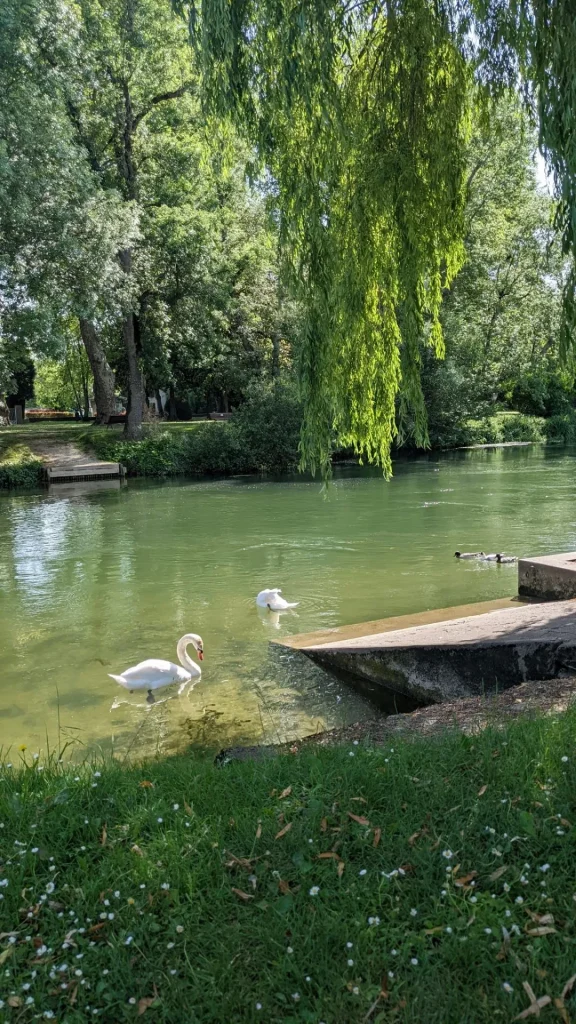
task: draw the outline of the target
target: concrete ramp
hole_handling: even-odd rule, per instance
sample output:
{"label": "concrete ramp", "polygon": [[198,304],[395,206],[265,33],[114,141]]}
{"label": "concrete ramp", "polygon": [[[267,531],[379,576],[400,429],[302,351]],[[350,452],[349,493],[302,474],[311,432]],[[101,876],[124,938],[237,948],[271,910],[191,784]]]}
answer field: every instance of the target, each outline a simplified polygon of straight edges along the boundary
{"label": "concrete ramp", "polygon": [[551,603],[519,604],[511,602],[505,607],[475,615],[465,615],[431,623],[358,636],[333,642],[313,642],[313,635],[308,635],[303,643],[293,636],[289,644],[323,666],[347,674],[351,681],[369,681],[372,689],[379,688],[427,704],[497,692],[531,679],[552,679],[576,670],[576,599]]}

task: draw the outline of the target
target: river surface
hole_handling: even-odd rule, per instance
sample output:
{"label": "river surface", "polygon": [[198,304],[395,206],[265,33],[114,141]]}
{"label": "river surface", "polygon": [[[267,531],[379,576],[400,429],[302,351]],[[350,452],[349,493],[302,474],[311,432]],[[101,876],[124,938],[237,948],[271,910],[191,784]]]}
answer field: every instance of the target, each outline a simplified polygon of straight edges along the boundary
{"label": "river surface", "polygon": [[[520,556],[576,549],[575,450],[533,446],[453,453],[398,462],[391,483],[370,469],[340,468],[326,497],[317,481],[295,478],[274,482],[249,478],[220,481],[150,483],[134,481],[119,489],[106,486],[55,489],[55,494],[23,493],[0,496],[0,743],[5,753],[25,743],[31,751],[69,747],[77,757],[101,748],[134,755],[176,750],[191,742],[216,747],[242,742],[284,741],[374,715],[374,708],[347,685],[308,663],[303,657],[269,644],[285,635],[511,595],[516,590],[516,566],[456,561],[454,550],[506,551]],[[180,698],[165,690],[152,707],[139,695],[131,696],[107,676],[150,656],[176,660],[176,642],[186,631],[202,634],[205,652],[201,682]],[[282,587],[286,598],[300,602],[296,611],[278,616],[258,613],[253,598],[264,587]]]}

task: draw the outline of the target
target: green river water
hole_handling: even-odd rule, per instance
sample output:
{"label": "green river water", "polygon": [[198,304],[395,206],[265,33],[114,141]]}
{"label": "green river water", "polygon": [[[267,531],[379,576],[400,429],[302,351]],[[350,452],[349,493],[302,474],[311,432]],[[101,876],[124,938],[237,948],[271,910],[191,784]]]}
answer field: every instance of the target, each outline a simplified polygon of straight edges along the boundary
{"label": "green river water", "polygon": [[[576,549],[574,450],[535,446],[451,453],[396,463],[394,479],[387,484],[379,473],[350,466],[339,470],[326,498],[316,482],[298,478],[279,481],[240,480],[154,483],[133,481],[121,488],[59,488],[53,494],[25,493],[0,496],[0,743],[5,751],[26,743],[31,751],[72,742],[77,757],[100,748],[135,754],[173,751],[191,742],[217,747],[240,742],[283,741],[373,715],[374,708],[347,685],[309,664],[302,656],[270,645],[271,638],[367,620],[513,595],[516,588],[516,566],[455,561],[454,550],[506,551],[520,556]],[[176,640],[189,631],[202,634],[205,650],[202,679],[192,691],[148,706],[141,695],[130,696],[106,676],[152,656],[176,660]],[[279,617],[258,614],[254,600],[259,589],[277,586],[300,607]]]}

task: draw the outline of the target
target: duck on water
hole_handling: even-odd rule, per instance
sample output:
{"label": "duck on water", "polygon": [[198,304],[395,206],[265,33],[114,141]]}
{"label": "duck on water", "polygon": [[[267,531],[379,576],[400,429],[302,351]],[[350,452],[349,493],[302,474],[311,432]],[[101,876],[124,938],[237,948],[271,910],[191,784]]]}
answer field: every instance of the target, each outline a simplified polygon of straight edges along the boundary
{"label": "duck on water", "polygon": [[507,556],[501,553],[495,553],[487,554],[482,551],[478,552],[466,552],[462,553],[456,550],[455,557],[459,559],[473,559],[485,561],[494,561],[500,564],[513,563],[517,561],[516,556]]}

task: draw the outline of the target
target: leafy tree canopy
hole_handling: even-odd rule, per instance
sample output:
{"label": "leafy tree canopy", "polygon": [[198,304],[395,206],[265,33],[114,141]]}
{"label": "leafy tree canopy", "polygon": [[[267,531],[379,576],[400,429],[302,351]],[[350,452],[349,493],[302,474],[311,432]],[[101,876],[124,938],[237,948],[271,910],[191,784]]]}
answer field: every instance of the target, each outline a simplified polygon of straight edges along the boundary
{"label": "leafy tree canopy", "polygon": [[[566,254],[576,252],[576,103],[576,25],[572,0],[406,0],[196,0],[178,6],[188,14],[192,33],[202,58],[209,102],[243,121],[276,181],[281,234],[293,278],[306,302],[308,329],[302,356],[302,376],[306,406],[302,454],[307,465],[327,467],[333,430],[360,454],[390,470],[389,447],[396,432],[398,395],[401,419],[410,411],[420,441],[427,440],[420,376],[423,344],[442,355],[441,299],[464,262],[466,159],[473,106],[520,83],[527,107],[538,120],[540,144],[557,185],[556,223]],[[576,316],[574,272],[565,284],[563,346],[566,351]]]}

